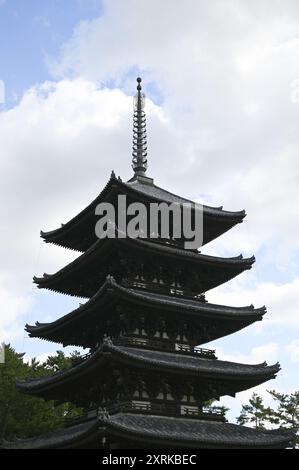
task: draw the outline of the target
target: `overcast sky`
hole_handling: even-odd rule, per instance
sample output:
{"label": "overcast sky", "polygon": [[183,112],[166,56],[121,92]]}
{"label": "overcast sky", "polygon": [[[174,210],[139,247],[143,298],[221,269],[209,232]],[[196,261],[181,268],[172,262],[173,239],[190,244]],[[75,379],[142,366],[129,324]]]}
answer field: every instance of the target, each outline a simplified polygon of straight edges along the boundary
{"label": "overcast sky", "polygon": [[[282,370],[277,380],[256,389],[264,396],[270,387],[288,393],[298,388],[299,340],[299,267],[298,207],[299,203],[299,4],[297,0],[134,0],[0,0],[0,165],[1,242],[0,285],[0,339],[13,344],[18,351],[25,351],[31,357],[54,352],[59,346],[25,337],[23,324],[51,321],[73,309],[79,302],[67,296],[37,291],[32,284],[32,276],[56,271],[76,256],[73,252],[41,243],[38,231],[57,228],[86,206],[101,190],[108,180],[112,169],[125,180],[131,176],[132,96],[135,92],[137,75],[142,75],[147,98],[149,174],[157,184],[184,196],[231,210],[247,209],[246,221],[204,248],[203,252],[227,256],[255,254],[257,261],[252,271],[207,294],[208,301],[239,306],[246,305],[267,306],[268,312],[263,322],[208,346],[216,347],[218,358],[250,363],[281,361]],[[237,395],[237,400],[225,399],[233,416],[252,391]],[[1,96],[5,84],[5,103]]]}

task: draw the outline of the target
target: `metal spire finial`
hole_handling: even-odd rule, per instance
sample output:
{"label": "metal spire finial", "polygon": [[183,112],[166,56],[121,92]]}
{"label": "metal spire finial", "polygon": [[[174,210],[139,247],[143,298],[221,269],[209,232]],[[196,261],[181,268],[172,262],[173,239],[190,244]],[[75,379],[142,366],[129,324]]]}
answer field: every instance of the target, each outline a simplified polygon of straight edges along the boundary
{"label": "metal spire finial", "polygon": [[147,147],[146,124],[146,117],[144,109],[145,107],[145,95],[142,91],[142,87],[141,84],[142,80],[139,76],[137,79],[137,93],[134,98],[134,111],[133,134],[133,162],[132,167],[136,176],[145,176],[146,171],[148,167],[147,158]]}

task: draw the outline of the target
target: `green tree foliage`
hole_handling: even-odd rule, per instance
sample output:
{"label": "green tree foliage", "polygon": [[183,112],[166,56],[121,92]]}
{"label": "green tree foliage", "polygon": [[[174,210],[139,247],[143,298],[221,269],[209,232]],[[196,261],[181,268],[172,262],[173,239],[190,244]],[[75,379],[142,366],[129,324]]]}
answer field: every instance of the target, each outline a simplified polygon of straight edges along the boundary
{"label": "green tree foliage", "polygon": [[271,396],[277,405],[276,409],[269,409],[269,422],[278,425],[282,429],[294,428],[299,429],[299,391],[296,391],[290,395],[284,394],[271,390],[269,392]]}
{"label": "green tree foliage", "polygon": [[70,368],[80,357],[80,353],[76,351],[70,354],[72,355],[66,357],[63,351],[57,351],[55,356],[49,356],[47,360],[43,365],[47,371],[51,371],[49,372],[54,373]]}
{"label": "green tree foliage", "polygon": [[41,399],[25,395],[19,392],[16,387],[16,382],[33,378],[41,377],[52,374],[71,366],[74,358],[77,358],[79,353],[74,353],[72,357],[67,357],[61,352],[57,352],[57,356],[49,357],[45,363],[41,364],[33,358],[30,364],[24,362],[24,354],[18,354],[9,344],[5,348],[5,363],[0,365],[0,440],[4,439],[9,440],[15,437],[21,438],[30,437],[55,430],[61,427],[65,418],[79,415],[82,411],[69,404],[64,404],[59,406],[55,406],[53,401],[45,401]]}
{"label": "green tree foliage", "polygon": [[[275,404],[275,407],[265,407],[263,403],[263,399],[255,393],[251,397],[248,404],[242,406],[241,414],[237,419],[238,424],[242,425],[246,424],[250,424],[257,428],[270,428],[274,426],[275,429],[294,429],[298,431],[299,427],[299,390],[291,394],[283,394],[274,390],[268,391]],[[297,438],[296,445],[299,446],[299,435]]]}
{"label": "green tree foliage", "polygon": [[268,409],[264,406],[262,398],[255,393],[254,392],[252,396],[249,400],[249,404],[242,406],[241,414],[237,419],[237,423],[241,425],[250,424],[257,428],[264,428],[267,421],[267,417]]}
{"label": "green tree foliage", "polygon": [[229,410],[230,409],[226,407],[222,405],[223,406],[219,406],[215,405],[216,401],[214,400],[209,400],[205,402],[204,403],[204,407],[209,408],[214,411],[217,412],[221,413],[225,417],[227,413]]}

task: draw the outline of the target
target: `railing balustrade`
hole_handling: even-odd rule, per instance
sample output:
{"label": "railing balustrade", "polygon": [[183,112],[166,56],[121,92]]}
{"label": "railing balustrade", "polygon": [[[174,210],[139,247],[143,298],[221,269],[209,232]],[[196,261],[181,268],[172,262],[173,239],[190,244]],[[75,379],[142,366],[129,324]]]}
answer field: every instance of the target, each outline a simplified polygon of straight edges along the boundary
{"label": "railing balustrade", "polygon": [[[132,336],[128,337],[123,336],[112,340],[113,344],[117,346],[140,347],[145,349],[169,352],[176,354],[181,354],[209,359],[217,359],[215,354],[215,350],[212,350],[204,348],[193,347],[193,346],[186,344],[175,344],[167,341],[159,340],[155,340],[149,339],[145,337]],[[86,360],[92,356],[92,351],[82,356],[71,358],[74,366],[78,365]]]}
{"label": "railing balustrade", "polygon": [[196,294],[196,293],[178,286],[168,285],[157,281],[155,282],[151,282],[143,280],[133,279],[124,279],[121,284],[125,287],[130,288],[145,290],[155,293],[161,294],[170,295],[174,297],[183,297],[186,299],[203,302],[205,303],[207,302],[204,294]]}
{"label": "railing balustrade", "polygon": [[82,416],[74,418],[65,418],[65,428],[73,425],[82,423],[102,415],[112,415],[121,412],[127,412],[143,414],[147,414],[176,417],[192,418],[225,422],[225,413],[223,409],[218,407],[197,407],[194,405],[185,405],[181,403],[172,404],[145,402],[130,401],[112,405],[108,405],[105,407],[93,408],[85,412]]}
{"label": "railing balustrade", "polygon": [[113,344],[117,345],[138,347],[142,347],[148,349],[164,351],[179,354],[183,354],[211,359],[216,359],[215,350],[210,350],[210,349],[194,347],[190,345],[186,344],[181,344],[160,340],[154,340],[146,338],[134,336],[126,337],[123,336],[113,340]]}

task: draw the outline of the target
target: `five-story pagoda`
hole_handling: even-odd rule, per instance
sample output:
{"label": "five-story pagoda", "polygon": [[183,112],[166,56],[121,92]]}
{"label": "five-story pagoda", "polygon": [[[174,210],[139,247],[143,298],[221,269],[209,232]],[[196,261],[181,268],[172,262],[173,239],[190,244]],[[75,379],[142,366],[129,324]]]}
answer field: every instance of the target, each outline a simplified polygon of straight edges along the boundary
{"label": "five-story pagoda", "polygon": [[[38,287],[89,299],[79,308],[51,323],[25,327],[30,336],[62,344],[87,348],[90,352],[71,368],[52,376],[19,383],[18,387],[22,392],[60,403],[69,401],[85,410],[85,415],[60,431],[14,444],[13,448],[188,448],[286,448],[292,439],[292,432],[260,431],[227,423],[221,411],[216,408],[208,408],[204,405],[225,395],[231,396],[274,378],[279,370],[279,364],[269,366],[265,363],[249,365],[218,360],[214,351],[199,347],[205,343],[226,336],[264,318],[265,308],[223,306],[208,303],[204,297],[207,291],[224,283],[253,266],[254,257],[247,259],[242,257],[224,258],[205,255],[196,250],[186,250],[183,238],[163,237],[160,230],[156,238],[120,236],[117,228],[115,238],[96,238],[95,227],[97,221],[96,208],[103,201],[117,207],[118,195],[125,195],[127,205],[138,202],[148,207],[153,203],[161,203],[183,205],[192,202],[158,187],[147,175],[146,119],[144,109],[144,96],[141,89],[141,79],[137,79],[138,84],[134,107],[133,178],[125,183],[113,173],[106,186],[97,198],[79,214],[59,229],[41,234],[44,241],[82,252],[78,258],[56,273],[33,279]],[[203,206],[203,245],[209,242],[244,220],[245,212],[229,212],[219,208]]]}

